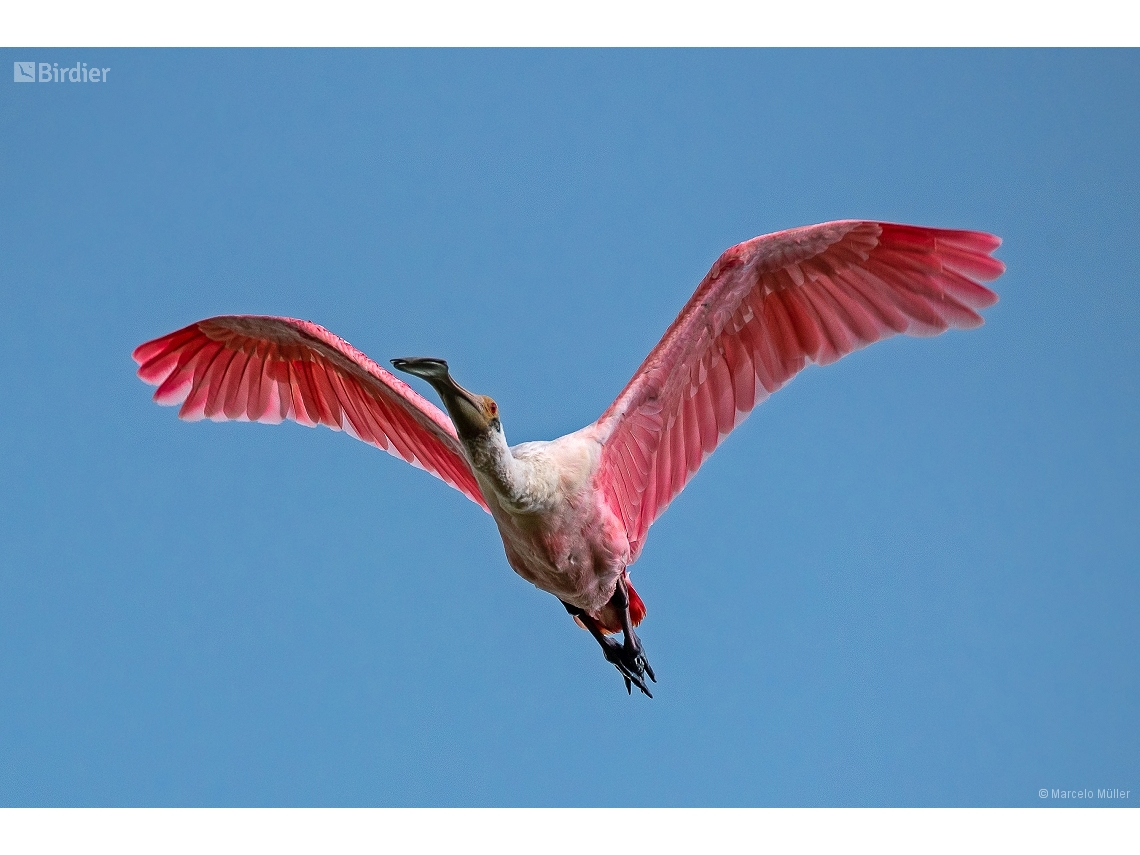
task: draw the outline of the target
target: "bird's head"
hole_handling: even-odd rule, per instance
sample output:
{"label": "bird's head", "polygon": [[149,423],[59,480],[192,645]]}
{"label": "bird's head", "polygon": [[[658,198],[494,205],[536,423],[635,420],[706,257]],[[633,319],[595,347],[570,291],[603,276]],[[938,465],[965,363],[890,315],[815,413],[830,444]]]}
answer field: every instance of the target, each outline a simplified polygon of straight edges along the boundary
{"label": "bird's head", "polygon": [[422,378],[431,384],[439,394],[461,439],[474,440],[493,432],[501,433],[502,429],[496,402],[488,396],[475,394],[463,388],[450,375],[446,360],[427,357],[415,358],[392,359],[391,363],[396,369]]}

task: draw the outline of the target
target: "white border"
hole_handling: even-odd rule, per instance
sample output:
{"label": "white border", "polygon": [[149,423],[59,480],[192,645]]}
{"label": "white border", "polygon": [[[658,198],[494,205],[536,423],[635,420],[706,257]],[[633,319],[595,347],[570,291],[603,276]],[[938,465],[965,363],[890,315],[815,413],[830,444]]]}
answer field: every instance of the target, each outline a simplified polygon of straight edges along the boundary
{"label": "white border", "polygon": [[1133,852],[1140,835],[1140,814],[1135,810],[1034,808],[1026,809],[504,809],[191,809],[0,809],[0,836],[6,853],[76,852],[165,853],[169,855],[271,852],[278,853],[473,852],[490,851],[500,855],[580,855],[588,851],[717,853],[794,852],[954,853],[970,852],[1097,853]]}
{"label": "white border", "polygon": [[182,0],[160,4],[130,0],[30,0],[6,4],[0,46],[15,47],[263,46],[406,46],[542,46],[565,47],[666,46],[1130,46],[1140,43],[1140,9],[1120,0],[1083,0],[1079,3],[1050,0],[958,0],[928,4],[911,0],[565,0],[382,0],[370,3],[342,0],[302,3],[291,0]]}

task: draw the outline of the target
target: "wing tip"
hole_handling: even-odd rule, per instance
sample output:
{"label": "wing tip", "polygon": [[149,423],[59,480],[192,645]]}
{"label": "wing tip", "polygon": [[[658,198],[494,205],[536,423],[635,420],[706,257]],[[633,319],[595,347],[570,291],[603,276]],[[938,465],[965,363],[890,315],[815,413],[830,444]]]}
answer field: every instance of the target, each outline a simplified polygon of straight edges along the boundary
{"label": "wing tip", "polygon": [[[985,293],[979,295],[979,299],[977,304],[971,308],[982,309],[988,308],[999,302],[1000,298],[998,294],[991,289],[979,284],[978,287]],[[1002,266],[1002,273],[1005,269],[1004,264]]]}

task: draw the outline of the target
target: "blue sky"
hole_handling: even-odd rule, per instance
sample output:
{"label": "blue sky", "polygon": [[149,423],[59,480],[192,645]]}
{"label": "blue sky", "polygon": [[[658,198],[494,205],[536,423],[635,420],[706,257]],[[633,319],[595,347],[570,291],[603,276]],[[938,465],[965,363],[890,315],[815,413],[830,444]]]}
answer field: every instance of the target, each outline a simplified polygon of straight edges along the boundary
{"label": "blue sky", "polygon": [[[1129,788],[1140,799],[1140,442],[1138,248],[1140,54],[1135,52],[525,51],[140,51],[15,49],[2,59],[111,67],[106,84],[0,84],[0,401],[0,685],[0,804],[27,805],[1040,805],[1039,788]],[[552,438],[592,422],[617,394],[723,248],[756,234],[855,216],[995,232],[1008,268],[984,328],[927,339],[893,339],[800,377],[762,406],[722,446],[654,527],[632,575],[650,613],[640,632],[659,679],[654,700],[626,696],[619,677],[556,601],[512,574],[490,518],[456,491],[373,448],[320,428],[179,422],[134,375],[133,346],[197,319],[223,313],[285,314],[319,322],[378,360],[415,354],[445,357],[464,386],[497,398],[510,441]]]}

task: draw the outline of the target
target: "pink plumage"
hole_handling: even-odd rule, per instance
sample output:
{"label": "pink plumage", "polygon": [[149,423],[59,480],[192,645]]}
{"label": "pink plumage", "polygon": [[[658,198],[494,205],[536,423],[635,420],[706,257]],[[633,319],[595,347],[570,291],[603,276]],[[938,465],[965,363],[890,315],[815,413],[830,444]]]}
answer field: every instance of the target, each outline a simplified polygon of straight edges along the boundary
{"label": "pink plumage", "polygon": [[613,404],[596,423],[603,449],[598,482],[625,525],[634,559],[640,552],[647,530],[721,440],[756,406],[810,363],[828,364],[851,352],[893,334],[934,335],[951,327],[970,328],[983,323],[976,310],[991,306],[998,297],[977,281],[997,278],[1005,266],[989,255],[1001,242],[990,234],[861,221],[839,221],[762,236],[728,249],[720,257],[666,333]]}
{"label": "pink plumage", "polygon": [[297,319],[257,316],[224,316],[203,320],[138,347],[133,354],[140,379],[159,387],[153,398],[164,406],[180,404],[179,417],[188,420],[233,420],[278,423],[288,418],[308,426],[320,424],[348,433],[443,479],[486,509],[486,504],[464,455],[453,426],[445,414],[403,382],[344,341],[316,324]]}
{"label": "pink plumage", "polygon": [[[450,377],[446,363],[433,357],[394,361],[398,368],[428,380],[442,396],[450,417],[343,340],[307,320],[256,316],[226,316],[200,321],[135,349],[141,379],[158,387],[154,397],[160,404],[180,405],[180,418],[321,424],[344,431],[442,478],[493,515],[502,536],[509,564],[523,577],[559,597],[578,622],[591,631],[627,683],[649,693],[643,678],[655,679],[632,628],[646,613],[626,571],[641,552],[649,528],[722,440],[755,407],[810,363],[825,365],[894,333],[928,335],[982,324],[979,312],[998,299],[982,282],[999,277],[1005,266],[991,255],[1001,241],[990,234],[864,221],[837,221],[758,237],[725,250],[617,399],[595,423],[554,441],[507,447],[495,403],[462,388]],[[605,635],[620,629],[626,637],[621,647]]]}

